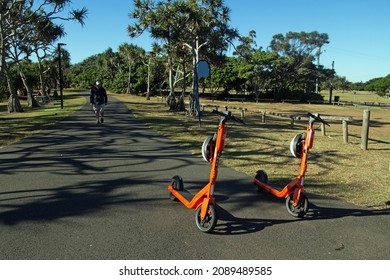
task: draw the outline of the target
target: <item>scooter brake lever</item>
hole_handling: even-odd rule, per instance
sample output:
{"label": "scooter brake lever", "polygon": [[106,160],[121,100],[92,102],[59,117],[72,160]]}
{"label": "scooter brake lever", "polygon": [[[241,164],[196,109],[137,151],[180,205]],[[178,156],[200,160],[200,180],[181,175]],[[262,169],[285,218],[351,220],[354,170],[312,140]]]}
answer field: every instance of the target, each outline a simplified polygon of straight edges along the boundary
{"label": "scooter brake lever", "polygon": [[309,112],[308,113],[307,112],[308,116],[319,122],[320,122],[328,126],[330,126],[328,122],[324,121],[320,116],[319,114],[313,114]]}
{"label": "scooter brake lever", "polygon": [[245,123],[242,119],[232,116],[232,119],[237,122],[245,125]]}

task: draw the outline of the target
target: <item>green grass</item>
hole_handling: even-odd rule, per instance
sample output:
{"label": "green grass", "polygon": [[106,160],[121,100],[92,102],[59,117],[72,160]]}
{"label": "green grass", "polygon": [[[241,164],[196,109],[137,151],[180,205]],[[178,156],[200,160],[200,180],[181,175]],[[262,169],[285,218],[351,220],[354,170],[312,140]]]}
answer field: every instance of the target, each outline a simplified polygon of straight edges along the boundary
{"label": "green grass", "polygon": [[[377,102],[390,104],[390,99],[388,98],[382,97],[373,92],[359,91],[334,91],[332,95],[334,98],[334,96],[338,96],[340,97],[340,101],[363,102]],[[321,91],[321,95],[325,98],[323,99],[327,101],[329,100],[329,91]]]}
{"label": "green grass", "polygon": [[18,141],[23,138],[32,135],[49,126],[54,124],[65,117],[71,114],[76,110],[80,109],[85,103],[85,98],[75,91],[64,91],[64,108],[61,110],[61,105],[59,100],[54,101],[36,108],[28,108],[25,100],[21,100],[21,102],[24,112],[18,113],[7,113],[7,102],[0,102],[0,121],[2,125],[0,127],[0,148]]}

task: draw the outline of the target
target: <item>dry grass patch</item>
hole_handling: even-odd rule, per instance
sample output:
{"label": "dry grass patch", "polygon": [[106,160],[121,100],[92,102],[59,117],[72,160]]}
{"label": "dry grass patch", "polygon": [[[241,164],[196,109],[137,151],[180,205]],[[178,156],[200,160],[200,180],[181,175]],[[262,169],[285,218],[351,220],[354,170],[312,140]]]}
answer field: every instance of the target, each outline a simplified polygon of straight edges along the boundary
{"label": "dry grass patch", "polygon": [[[308,169],[306,179],[306,188],[308,192],[340,198],[355,204],[375,208],[390,208],[390,140],[390,108],[383,108],[371,107],[371,120],[369,149],[365,151],[361,150],[360,141],[361,125],[364,107],[302,104],[274,103],[231,103],[213,101],[223,107],[227,105],[248,108],[245,117],[246,126],[229,122],[228,135],[225,152],[222,158],[224,164],[251,176],[259,169],[265,170],[268,174],[270,181],[280,185],[285,184],[295,176],[299,168],[299,161],[291,156],[289,146],[291,139],[298,133],[305,131],[307,123],[307,117],[297,121],[292,129],[289,125],[290,121],[286,118],[268,116],[265,124],[261,122],[259,110],[263,110],[293,114],[304,114],[309,111],[326,115],[349,116],[353,117],[353,121],[349,126],[349,143],[344,145],[341,122],[332,122],[327,131],[326,136],[322,136],[318,126],[313,148],[309,157]],[[202,118],[202,127],[198,127],[198,118],[186,117],[184,113],[170,112],[164,103],[159,103],[155,97],[148,101],[142,97],[115,95],[119,98],[144,122],[163,135],[174,140],[200,157],[200,151],[203,140],[217,130],[218,120],[213,114],[205,112]],[[232,109],[233,113],[239,117],[239,111]],[[213,102],[201,99],[201,103],[208,103]]]}

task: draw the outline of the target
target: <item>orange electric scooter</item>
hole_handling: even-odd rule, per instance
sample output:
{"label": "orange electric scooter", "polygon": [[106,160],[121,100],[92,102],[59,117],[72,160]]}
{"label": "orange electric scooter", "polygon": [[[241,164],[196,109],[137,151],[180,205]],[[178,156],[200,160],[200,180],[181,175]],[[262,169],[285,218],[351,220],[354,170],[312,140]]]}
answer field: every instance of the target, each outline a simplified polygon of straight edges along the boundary
{"label": "orange electric scooter", "polygon": [[315,130],[313,126],[315,122],[320,122],[329,126],[329,124],[322,119],[318,114],[314,114],[308,113],[309,118],[309,122],[305,133],[296,135],[291,141],[290,148],[291,153],[296,157],[301,158],[299,175],[284,187],[281,190],[271,186],[268,183],[268,176],[266,172],[262,170],[258,170],[254,179],[253,182],[257,187],[258,191],[262,191],[265,190],[280,198],[286,198],[286,202],[285,204],[288,212],[295,217],[302,217],[308,212],[308,200],[304,193],[304,179],[307,168],[307,160],[309,152],[313,145],[314,136]]}
{"label": "orange electric scooter", "polygon": [[233,120],[237,122],[244,123],[241,119],[235,117],[229,112],[220,112],[213,109],[213,113],[220,116],[219,124],[217,133],[212,136],[207,137],[204,141],[202,147],[202,157],[211,164],[211,169],[208,183],[193,197],[184,187],[183,181],[181,177],[177,175],[173,177],[171,183],[168,187],[171,200],[178,200],[184,204],[188,208],[196,209],[195,220],[198,229],[203,232],[208,233],[212,231],[216,225],[217,221],[217,215],[215,207],[214,191],[217,177],[220,158],[223,150],[227,133],[226,122],[230,120]]}

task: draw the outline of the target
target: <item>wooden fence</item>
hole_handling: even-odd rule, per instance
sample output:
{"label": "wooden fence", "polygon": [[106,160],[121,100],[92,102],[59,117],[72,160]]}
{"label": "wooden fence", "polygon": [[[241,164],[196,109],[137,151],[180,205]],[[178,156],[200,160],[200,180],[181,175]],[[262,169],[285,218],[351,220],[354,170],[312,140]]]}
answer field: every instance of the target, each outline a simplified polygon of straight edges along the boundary
{"label": "wooden fence", "polygon": [[[342,122],[343,140],[344,143],[348,143],[348,123],[352,121],[352,117],[348,116],[335,116],[321,115],[322,120],[340,121]],[[282,117],[290,119],[290,127],[293,128],[294,126],[295,120],[300,120],[304,115],[297,115],[281,113],[267,111],[263,110],[258,110],[261,114],[261,120],[264,124],[266,120],[266,115],[270,115]],[[324,136],[326,136],[325,124],[321,124],[321,129],[323,137]]]}
{"label": "wooden fence", "polygon": [[[352,117],[348,116],[341,116],[321,115],[321,119],[328,121],[341,121],[342,125],[343,141],[344,143],[348,143],[348,136],[349,138],[348,129],[348,124],[352,121]],[[261,117],[261,122],[266,124],[266,116],[269,115],[290,119],[290,127],[293,128],[296,120],[298,120],[307,115],[302,115],[281,113],[263,110],[259,110]],[[225,111],[234,109],[240,111],[240,117],[244,120],[245,116],[245,112],[248,111],[247,108],[242,107],[230,106],[224,106]],[[199,104],[203,112],[205,108],[211,107],[218,111],[220,106],[215,104]],[[326,129],[324,124],[321,124],[321,131],[323,136],[326,136]],[[159,101],[164,101],[163,97],[158,96],[157,99]],[[188,105],[187,101],[185,105]]]}
{"label": "wooden fence", "polygon": [[[350,122],[352,121],[352,117],[348,116],[331,116],[323,115],[320,117],[324,120],[340,121],[342,122],[343,140],[344,143],[348,143],[348,122]],[[321,127],[322,135],[325,136],[326,134],[325,126],[322,122]]]}

